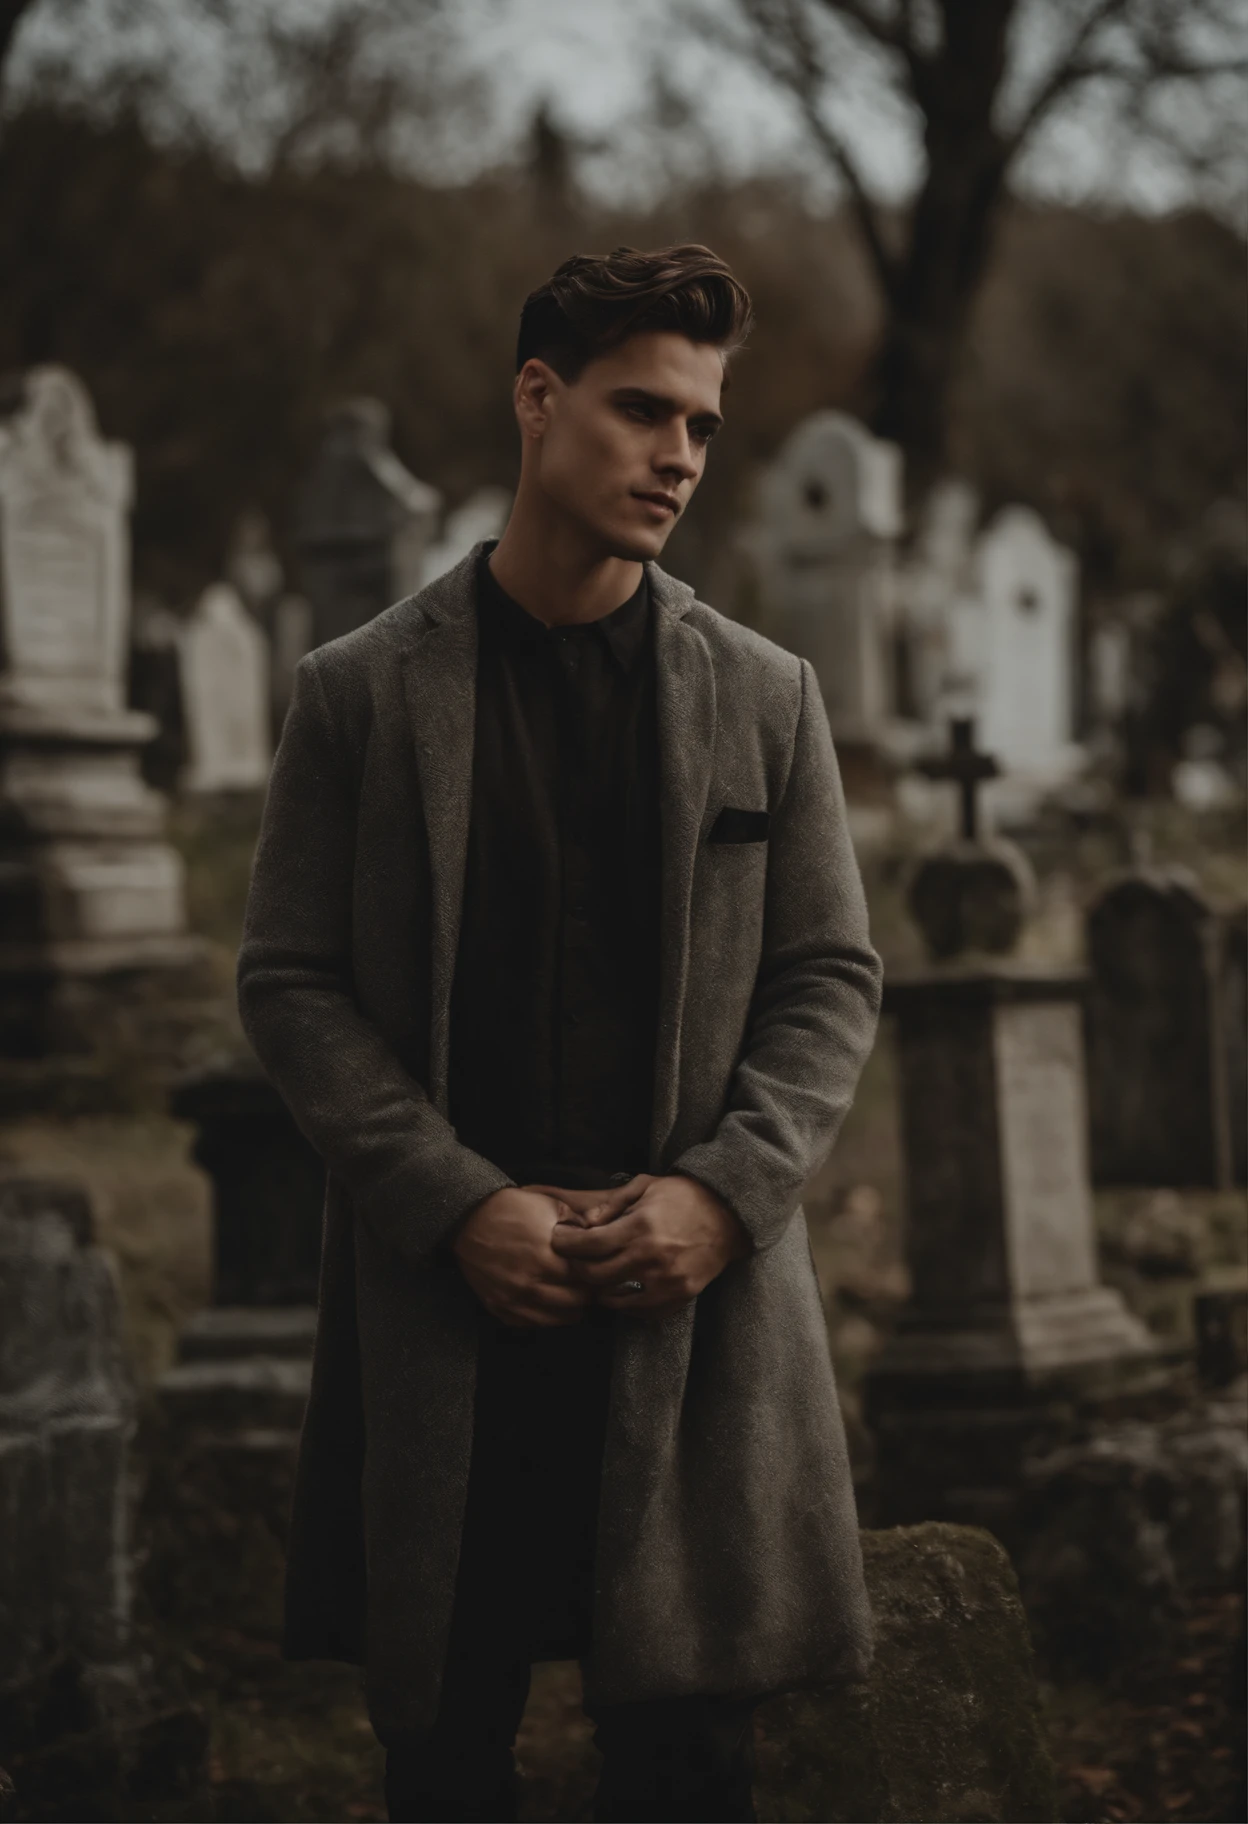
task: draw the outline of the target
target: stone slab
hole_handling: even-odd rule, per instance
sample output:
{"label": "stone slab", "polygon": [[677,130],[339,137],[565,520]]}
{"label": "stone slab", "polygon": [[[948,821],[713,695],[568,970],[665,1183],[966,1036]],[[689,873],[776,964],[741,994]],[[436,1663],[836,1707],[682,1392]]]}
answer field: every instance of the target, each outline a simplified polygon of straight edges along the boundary
{"label": "stone slab", "polygon": [[1056,1818],[1055,1774],[1041,1728],[1030,1639],[1014,1573],[1000,1543],[979,1529],[926,1525],[862,1535],[865,1571],[878,1636],[874,1662],[866,1682],[834,1693],[799,1693],[771,1700],[761,1708],[757,1803],[763,1819],[821,1820],[828,1824],[935,1824],[949,1820],[1027,1824]]}
{"label": "stone slab", "polygon": [[314,1306],[264,1307],[213,1307],[200,1311],[182,1333],[180,1351],[183,1362],[216,1361],[260,1356],[305,1359],[310,1357],[316,1333],[316,1310]]}

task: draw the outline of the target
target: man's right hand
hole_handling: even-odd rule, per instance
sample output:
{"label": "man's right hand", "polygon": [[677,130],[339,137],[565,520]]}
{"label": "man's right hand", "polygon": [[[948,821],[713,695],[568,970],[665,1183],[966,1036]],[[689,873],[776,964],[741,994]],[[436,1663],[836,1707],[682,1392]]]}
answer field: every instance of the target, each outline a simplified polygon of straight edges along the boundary
{"label": "man's right hand", "polygon": [[482,1201],[462,1224],[451,1246],[470,1287],[492,1315],[507,1325],[546,1327],[570,1324],[581,1320],[591,1300],[588,1290],[574,1283],[568,1264],[554,1252],[550,1241],[557,1221],[573,1219],[573,1212],[557,1198],[543,1192],[505,1186]]}

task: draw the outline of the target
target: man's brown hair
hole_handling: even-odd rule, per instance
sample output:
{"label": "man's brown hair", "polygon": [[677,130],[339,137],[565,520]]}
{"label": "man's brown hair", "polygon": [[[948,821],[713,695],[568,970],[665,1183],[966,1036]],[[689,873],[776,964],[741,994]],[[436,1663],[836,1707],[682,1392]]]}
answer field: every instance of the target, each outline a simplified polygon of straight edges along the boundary
{"label": "man's brown hair", "polygon": [[727,358],[743,344],[754,318],[749,294],[723,261],[704,245],[680,244],[648,252],[620,246],[607,255],[578,254],[563,262],[546,283],[530,294],[522,310],[517,347],[517,372],[530,357],[546,361],[565,381],[575,381],[588,362],[641,332],[668,331],[721,348]]}

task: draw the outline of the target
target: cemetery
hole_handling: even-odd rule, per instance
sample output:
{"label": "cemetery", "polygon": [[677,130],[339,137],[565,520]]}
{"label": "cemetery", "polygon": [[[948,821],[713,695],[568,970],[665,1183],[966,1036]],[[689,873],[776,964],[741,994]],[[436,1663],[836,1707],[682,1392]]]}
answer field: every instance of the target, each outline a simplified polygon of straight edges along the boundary
{"label": "cemetery", "polygon": [[[1243,1572],[1245,1469],[1243,910],[1182,846],[1135,862],[1140,830],[1062,796],[1089,773],[1071,713],[1073,568],[1032,515],[999,513],[970,552],[966,496],[946,496],[947,525],[902,554],[899,458],[843,415],[822,414],[792,436],[740,547],[765,580],[766,624],[826,677],[886,968],[886,1025],[845,1138],[806,1197],[850,1435],[882,1651],[870,1687],[835,1700],[778,1699],[761,1714],[759,1787],[769,1816],[1054,1818],[1061,1693],[1077,1678],[1153,1677],[1176,1658],[1195,1668]],[[237,1029],[229,978],[249,850],[282,713],[274,673],[292,663],[292,635],[352,624],[404,582],[419,587],[421,559],[450,563],[500,528],[506,498],[470,500],[434,535],[435,495],[385,450],[380,410],[329,427],[308,494],[343,504],[335,550],[295,532],[306,599],[290,591],[261,524],[243,525],[224,578],[169,621],[175,668],[166,733],[183,751],[164,793],[142,777],[156,714],[126,704],[124,653],[142,648],[129,597],[127,452],[102,440],[80,381],[48,368],[32,372],[0,443],[8,666],[3,682],[8,892],[0,1240],[7,1340],[2,1435],[6,1748],[22,1817],[77,1816],[289,1817],[297,1784],[372,1779],[352,1677],[273,1662],[286,1512],[310,1366],[324,1173]],[[540,1679],[525,1737],[538,1816],[557,1816],[591,1763],[564,1667]],[[922,1664],[955,1706],[943,1719],[907,1712],[896,1686]],[[246,1715],[280,1719],[281,1770],[247,1741]],[[899,642],[914,636],[910,679],[936,679],[931,695],[892,696]],[[1005,612],[1025,618],[1029,663],[1014,677],[1015,648],[991,626]],[[298,1732],[318,1704],[334,1719],[316,1747]],[[983,1615],[960,1648],[952,1616]],[[946,1617],[921,1638],[909,1615]],[[1039,1729],[1037,1664],[1050,1709]]]}
{"label": "cemetery", "polygon": [[[1131,452],[1106,483],[1095,364],[1120,360],[1112,311],[1050,385],[1050,329],[1122,227],[1071,211],[1012,215],[967,376],[941,393],[948,434],[939,448],[859,382],[882,325],[860,302],[847,224],[763,176],[689,204],[599,206],[566,175],[576,150],[538,109],[527,165],[454,184],[298,148],[257,179],[160,137],[130,115],[0,119],[32,171],[62,136],[189,273],[184,227],[200,219],[238,258],[171,287],[128,363],[93,359],[91,336],[8,337],[12,370],[0,390],[0,1820],[384,1820],[382,1761],[356,1667],[282,1660],[283,1582],[299,1438],[311,1387],[327,1171],[245,1038],[234,975],[259,820],[302,658],[436,580],[506,528],[516,484],[507,401],[515,296],[573,246],[706,238],[749,270],[761,325],[725,396],[724,481],[661,561],[717,609],[809,662],[827,714],[884,978],[881,1028],[842,1134],[802,1195],[845,1427],[877,1646],[865,1679],[768,1698],[755,1717],[757,1816],[770,1821],[1090,1824],[1243,1818],[1248,1472],[1248,669],[1241,634],[1248,523],[1229,489],[1243,453],[1202,470],[1187,420],[1176,432],[1168,546]],[[598,1767],[575,1660],[538,1664],[517,1745],[525,1820],[586,1819]],[[1121,369],[1115,440],[1165,341],[1192,396],[1190,297]],[[1175,217],[1164,242],[1198,294],[1226,251]],[[302,283],[271,323],[246,288],[269,254]],[[363,81],[345,36],[324,63]],[[1116,300],[1152,258],[1124,252]],[[284,214],[247,214],[270,183]],[[1050,411],[1077,429],[1049,452]],[[110,290],[107,322],[141,313]],[[350,132],[385,98],[350,102]]]}

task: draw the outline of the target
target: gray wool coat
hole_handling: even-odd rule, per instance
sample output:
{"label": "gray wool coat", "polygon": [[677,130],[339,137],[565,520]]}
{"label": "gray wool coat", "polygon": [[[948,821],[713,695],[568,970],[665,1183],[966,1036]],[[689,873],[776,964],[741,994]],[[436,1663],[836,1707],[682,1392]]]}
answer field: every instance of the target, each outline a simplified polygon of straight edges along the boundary
{"label": "gray wool coat", "polygon": [[[689,589],[651,564],[658,686],[662,849],[660,1013],[651,1170],[683,1170],[711,1186],[738,1215],[755,1244],[683,1311],[658,1323],[620,1316],[602,1483],[592,1652],[585,1667],[587,1697],[599,1704],[692,1693],[759,1693],[862,1676],[871,1636],[850,1472],[800,1194],[843,1120],[876,1026],[880,985],[827,722],[811,667],[697,601]],[[492,1163],[461,1145],[446,1116],[448,1025],[470,808],[476,645],[474,570],[480,547],[446,576],[303,660],[271,779],[239,958],[240,1012],[255,1050],[328,1169],[319,1323],[288,1555],[286,1653],[364,1662],[374,1723],[383,1738],[426,1726],[437,1708],[471,1450],[476,1340],[475,1302],[443,1242],[466,1211],[509,1180]],[[771,812],[767,840],[708,843],[707,835],[723,807]]]}

